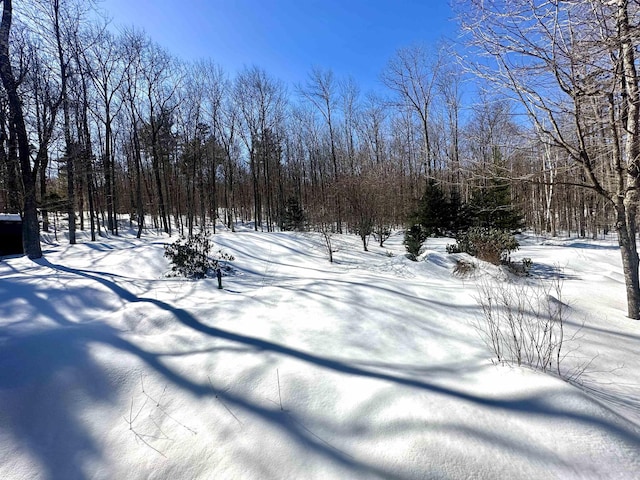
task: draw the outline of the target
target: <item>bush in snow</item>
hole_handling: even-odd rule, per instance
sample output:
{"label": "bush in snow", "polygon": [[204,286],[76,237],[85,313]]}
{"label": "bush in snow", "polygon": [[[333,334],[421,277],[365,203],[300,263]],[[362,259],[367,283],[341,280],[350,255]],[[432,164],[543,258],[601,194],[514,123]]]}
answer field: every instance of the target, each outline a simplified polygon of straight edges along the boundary
{"label": "bush in snow", "polygon": [[165,255],[171,263],[171,274],[174,276],[181,276],[189,278],[203,278],[215,272],[220,267],[219,260],[233,261],[235,259],[230,255],[218,250],[217,258],[210,258],[211,244],[209,237],[209,233],[204,230],[188,238],[180,237],[175,243],[165,245]]}
{"label": "bush in snow", "polygon": [[508,231],[496,228],[490,228],[474,227],[469,229],[464,233],[458,236],[456,245],[447,245],[447,253],[459,253],[464,252],[483,260],[491,263],[497,265],[508,262],[510,253],[518,249],[519,245],[514,236]]}
{"label": "bush in snow", "polygon": [[476,269],[476,265],[475,263],[460,259],[456,261],[456,264],[453,269],[453,275],[464,278],[473,275]]}
{"label": "bush in snow", "polygon": [[427,240],[427,233],[422,226],[423,225],[415,224],[406,230],[405,234],[404,243],[407,253],[408,258],[415,261],[421,252],[423,243]]}
{"label": "bush in snow", "polygon": [[566,305],[562,302],[562,280],[556,279],[545,285],[511,284],[498,281],[484,281],[480,283],[476,299],[482,310],[482,315],[475,326],[498,363],[525,365],[541,371],[554,371],[565,378],[573,379],[580,374],[564,375],[560,368],[563,359],[564,327],[566,316]]}

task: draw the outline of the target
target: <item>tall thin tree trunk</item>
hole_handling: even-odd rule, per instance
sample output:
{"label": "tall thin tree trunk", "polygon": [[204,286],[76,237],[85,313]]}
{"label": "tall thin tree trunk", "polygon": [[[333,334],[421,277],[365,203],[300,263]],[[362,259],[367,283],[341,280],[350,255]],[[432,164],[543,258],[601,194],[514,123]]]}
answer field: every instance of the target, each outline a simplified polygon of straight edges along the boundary
{"label": "tall thin tree trunk", "polygon": [[29,141],[24,120],[21,101],[17,89],[17,85],[11,65],[9,53],[9,41],[12,19],[12,0],[3,0],[3,6],[2,19],[0,25],[0,76],[6,93],[9,106],[9,128],[14,131],[17,144],[18,162],[19,160],[24,191],[22,237],[24,251],[30,259],[42,258],[42,252],[40,242],[36,198],[36,184],[37,164],[32,171],[29,149]]}
{"label": "tall thin tree trunk", "polygon": [[629,6],[628,0],[617,0],[617,24],[619,37],[621,41],[621,54],[623,73],[622,81],[626,102],[626,144],[625,153],[627,157],[628,187],[624,202],[624,211],[617,207],[617,226],[627,293],[628,315],[631,319],[640,319],[640,302],[639,263],[636,236],[636,216],[640,184],[640,94],[635,55],[636,47],[633,43],[634,36],[631,31],[628,12]]}
{"label": "tall thin tree trunk", "polygon": [[70,112],[70,108],[68,96],[67,79],[67,67],[62,46],[62,34],[60,28],[60,0],[53,0],[54,16],[54,28],[56,40],[59,65],[61,82],[61,91],[64,121],[63,127],[66,151],[67,179],[67,202],[68,224],[69,240],[70,244],[76,244],[75,195],[75,172],[74,163],[77,152],[77,148],[71,137]]}

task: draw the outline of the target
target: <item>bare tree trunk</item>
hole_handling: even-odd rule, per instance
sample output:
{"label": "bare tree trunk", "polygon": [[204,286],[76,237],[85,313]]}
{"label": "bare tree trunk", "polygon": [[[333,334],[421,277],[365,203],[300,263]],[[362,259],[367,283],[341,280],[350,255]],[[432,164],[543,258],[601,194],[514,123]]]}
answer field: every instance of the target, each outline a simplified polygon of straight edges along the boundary
{"label": "bare tree trunk", "polygon": [[36,198],[36,184],[37,164],[32,169],[29,151],[29,140],[27,135],[22,106],[18,93],[16,80],[13,73],[9,53],[9,39],[12,20],[12,0],[3,0],[3,11],[0,26],[0,75],[7,96],[9,107],[9,128],[14,130],[17,141],[18,158],[20,165],[24,193],[22,238],[24,251],[30,259],[42,258],[42,252],[40,242]]}
{"label": "bare tree trunk", "polygon": [[615,206],[617,215],[616,227],[622,260],[623,269],[627,296],[627,306],[629,319],[640,319],[640,291],[639,270],[640,262],[637,250],[635,234],[636,226],[636,206],[626,201],[624,203],[620,203]]}
{"label": "bare tree trunk", "polygon": [[73,141],[71,135],[70,113],[69,111],[70,107],[68,95],[68,73],[62,45],[62,35],[60,23],[60,0],[53,0],[54,27],[57,49],[60,74],[62,103],[64,120],[63,128],[66,150],[67,180],[67,200],[68,226],[69,240],[70,244],[76,244],[75,195],[75,168],[74,164],[77,153],[77,145]]}
{"label": "bare tree trunk", "polygon": [[[536,126],[542,140],[562,150],[583,175],[567,178],[569,185],[586,188],[614,207],[626,286],[628,315],[632,319],[640,319],[640,294],[636,232],[636,216],[640,185],[640,96],[636,57],[638,49],[637,19],[640,14],[640,4],[626,0],[578,2],[532,2],[525,0],[506,2],[495,0],[469,0],[459,18],[472,37],[472,43],[495,62],[493,68],[477,65],[479,73],[513,92]],[[577,215],[579,235],[585,235],[584,189],[576,199],[566,190],[567,207],[566,212],[567,227],[571,229],[572,216]],[[609,122],[608,140],[603,142],[603,122]],[[579,211],[571,211],[569,203],[573,200],[574,207],[577,199]]]}
{"label": "bare tree trunk", "polygon": [[142,232],[144,228],[145,218],[142,185],[142,166],[141,168],[142,161],[140,151],[140,143],[138,135],[136,122],[132,122],[132,127],[133,131],[132,133],[133,155],[135,164],[136,184],[136,206],[138,222],[137,238],[141,238]]}
{"label": "bare tree trunk", "polygon": [[160,168],[160,162],[157,144],[157,132],[155,132],[155,123],[153,119],[151,125],[152,133],[152,166],[156,187],[156,193],[158,197],[159,207],[162,224],[163,229],[165,233],[169,234],[169,229],[166,210],[164,194],[163,195],[162,178]]}
{"label": "bare tree trunk", "polygon": [[639,263],[636,236],[636,216],[640,184],[640,94],[636,63],[636,47],[633,43],[634,35],[631,31],[629,16],[629,2],[625,0],[617,0],[617,16],[616,20],[619,38],[621,42],[620,50],[622,62],[623,75],[622,79],[623,95],[628,99],[623,107],[626,111],[626,146],[625,151],[628,176],[627,181],[628,186],[623,204],[624,210],[617,204],[617,223],[616,227],[618,231],[627,293],[628,316],[633,319],[640,319],[640,304]]}

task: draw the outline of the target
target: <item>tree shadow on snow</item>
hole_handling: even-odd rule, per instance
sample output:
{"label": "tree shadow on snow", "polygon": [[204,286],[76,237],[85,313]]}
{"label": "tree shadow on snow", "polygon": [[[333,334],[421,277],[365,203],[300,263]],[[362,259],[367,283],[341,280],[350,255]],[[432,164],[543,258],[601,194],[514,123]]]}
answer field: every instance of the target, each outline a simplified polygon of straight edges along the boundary
{"label": "tree shadow on snow", "polygon": [[573,242],[568,242],[563,246],[567,247],[580,249],[601,250],[618,250],[621,248],[616,244],[606,245],[591,243],[584,241],[577,241]]}
{"label": "tree shadow on snow", "polygon": [[89,401],[99,403],[113,401],[117,386],[112,384],[87,350],[93,336],[100,339],[112,336],[106,326],[59,326],[48,329],[20,335],[0,336],[0,416],[2,427],[10,432],[20,446],[28,450],[40,464],[46,479],[86,479],[82,466],[87,461],[101,457],[101,453],[80,419],[83,403]]}
{"label": "tree shadow on snow", "polygon": [[[4,340],[0,357],[3,367],[0,372],[0,390],[20,387],[19,364],[25,364],[32,384],[54,380],[58,374],[79,364],[90,364],[89,371],[100,379],[87,384],[110,385],[86,352],[87,344],[94,342],[102,343],[136,356],[171,383],[198,396],[215,397],[232,407],[260,418],[286,434],[303,447],[359,475],[377,476],[384,478],[410,478],[414,476],[376,465],[370,460],[357,459],[315,435],[307,426],[314,419],[300,418],[294,413],[282,411],[277,405],[266,407],[216,384],[215,377],[208,383],[198,383],[166,366],[157,355],[147,352],[120,337],[117,331],[107,326],[102,325],[94,327],[75,327],[61,328],[58,332],[34,334],[29,337]],[[528,416],[574,421],[588,428],[597,429],[635,448],[640,448],[640,434],[635,428],[613,420],[617,417],[613,414],[597,418],[552,401],[541,395],[528,395],[515,399],[488,398],[423,380],[429,375],[411,375],[410,370],[400,368],[393,373],[389,367],[381,371],[341,359],[332,358],[293,348],[284,344],[232,332],[203,323],[185,310],[152,298],[139,297],[108,279],[91,272],[52,264],[43,258],[36,261],[41,266],[76,275],[96,282],[108,288],[124,302],[148,304],[170,313],[182,324],[201,334],[229,342],[234,346],[294,359],[324,370],[350,376],[378,380],[394,387],[402,387],[430,393],[470,404],[513,413],[524,413]],[[43,432],[27,418],[21,417],[20,405],[11,406],[12,432],[44,463],[51,479],[62,478],[55,469],[61,466],[71,475],[63,478],[84,478],[79,466],[75,465],[77,456],[74,449],[85,455],[99,455],[92,440],[83,428],[81,419],[77,418],[61,392],[59,398],[52,399],[55,415],[61,415],[69,425],[69,440],[59,439],[59,455],[50,455],[48,451],[54,445],[48,436],[52,432]],[[103,388],[94,391],[88,386],[87,394],[99,401],[112,401],[111,393]],[[506,440],[484,433],[489,436],[485,440],[499,443]],[[78,328],[73,335],[64,335],[68,328]],[[549,452],[549,457],[537,459],[542,462],[554,460]],[[30,359],[30,354],[33,350],[43,352]],[[59,356],[53,353],[63,349],[67,352]],[[55,464],[45,464],[55,458]],[[576,389],[575,395],[583,395]],[[36,380],[35,375],[44,376]]]}
{"label": "tree shadow on snow", "polygon": [[576,279],[577,277],[575,275],[567,274],[563,267],[556,265],[551,265],[534,262],[529,272],[529,276],[537,279],[548,280],[556,280],[554,279],[565,280]]}

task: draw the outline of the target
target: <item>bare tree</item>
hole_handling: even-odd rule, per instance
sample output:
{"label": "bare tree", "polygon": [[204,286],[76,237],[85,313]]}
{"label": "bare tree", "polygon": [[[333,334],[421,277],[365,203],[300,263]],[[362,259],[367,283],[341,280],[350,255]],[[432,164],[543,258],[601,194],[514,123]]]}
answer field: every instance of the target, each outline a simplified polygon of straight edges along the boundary
{"label": "bare tree", "polygon": [[337,150],[337,139],[335,114],[337,98],[335,79],[331,70],[324,70],[317,68],[313,68],[309,75],[309,79],[304,87],[298,87],[299,94],[313,105],[321,115],[326,123],[329,133],[329,143],[333,173],[333,193],[336,212],[337,233],[342,233],[342,204],[339,192],[340,176],[340,171]]}
{"label": "bare tree", "polygon": [[153,42],[146,42],[142,51],[142,66],[138,73],[141,77],[147,112],[147,138],[151,153],[152,166],[156,187],[156,192],[160,218],[164,232],[171,234],[171,228],[168,215],[167,200],[162,172],[163,156],[167,154],[163,149],[162,141],[170,132],[173,112],[176,107],[175,96],[179,81],[175,61],[163,48]]}
{"label": "bare tree", "polygon": [[542,140],[562,150],[583,172],[572,183],[595,192],[613,207],[626,284],[628,317],[640,320],[639,260],[636,241],[636,217],[640,184],[640,93],[637,69],[637,51],[640,41],[640,32],[637,27],[640,8],[639,3],[626,0],[575,2],[469,0],[460,2],[460,19],[472,45],[492,61],[477,69],[481,75],[513,94],[534,124]]}
{"label": "bare tree", "polygon": [[115,167],[113,137],[113,123],[124,103],[117,101],[118,92],[123,86],[125,79],[125,64],[122,45],[114,35],[104,28],[100,28],[93,35],[97,38],[87,46],[89,47],[80,52],[98,98],[100,112],[96,112],[96,118],[104,126],[102,154],[102,169],[104,177],[104,188],[106,200],[107,218],[107,228],[114,234],[118,234],[115,203]]}
{"label": "bare tree", "polygon": [[[225,130],[223,123],[224,100],[228,92],[228,83],[221,67],[210,60],[199,62],[194,73],[198,76],[204,90],[203,111],[205,122],[209,127],[210,137],[207,148],[209,180],[207,188],[210,192],[209,208],[211,212],[213,228],[213,233],[216,233],[216,221],[218,217],[218,168],[221,164],[224,177],[224,206],[228,215],[233,197],[232,175],[228,163],[231,152],[229,146],[233,144],[234,131],[235,125],[231,125],[229,130]],[[231,180],[227,181],[226,176],[231,175]]]}
{"label": "bare tree", "polygon": [[23,209],[23,248],[28,257],[33,259],[42,257],[36,203],[36,183],[38,164],[32,166],[29,149],[29,139],[27,133],[21,99],[18,92],[19,81],[16,77],[11,62],[9,47],[13,13],[12,0],[2,0],[3,8],[0,26],[0,75],[7,98],[9,109],[8,125],[16,139],[18,161],[20,165],[21,177],[24,190]]}
{"label": "bare tree", "polygon": [[42,42],[29,45],[29,59],[30,68],[26,80],[30,85],[30,89],[33,99],[33,106],[38,145],[35,162],[38,166],[39,172],[39,191],[41,203],[41,212],[44,231],[49,231],[49,226],[47,194],[47,171],[50,159],[49,151],[54,138],[54,132],[57,126],[56,122],[62,99],[58,80],[48,66],[52,58],[48,58]]}
{"label": "bare tree", "polygon": [[[71,54],[71,41],[77,37],[77,29],[80,22],[80,14],[75,5],[70,5],[66,0],[53,0],[45,3],[45,9],[51,23],[55,42],[61,86],[62,105],[64,122],[63,128],[66,151],[65,156],[67,171],[67,204],[69,239],[70,244],[76,244],[76,224],[75,211],[76,207],[75,164],[78,153],[78,145],[72,134],[71,116],[70,112],[71,104],[69,96],[69,86]],[[75,11],[72,19],[71,10],[72,6]]]}
{"label": "bare tree", "polygon": [[125,78],[124,87],[121,92],[122,100],[125,105],[129,122],[129,133],[127,141],[127,147],[128,155],[135,179],[132,198],[135,208],[138,226],[136,238],[140,238],[145,224],[145,211],[143,198],[141,144],[139,133],[141,122],[140,102],[139,95],[140,85],[141,55],[147,40],[142,34],[131,31],[125,33],[123,40],[124,55],[127,60],[125,71]]}
{"label": "bare tree", "polygon": [[357,136],[357,125],[359,110],[359,99],[360,91],[358,86],[353,78],[350,78],[340,83],[340,96],[342,107],[342,111],[344,131],[344,148],[350,173],[353,174],[355,171],[355,164]]}
{"label": "bare tree", "polygon": [[428,53],[425,46],[417,45],[400,49],[390,61],[382,75],[382,81],[390,89],[395,92],[398,97],[399,106],[407,108],[416,115],[419,119],[423,137],[423,157],[427,172],[429,178],[435,169],[435,164],[430,133],[431,125],[430,125],[434,99],[436,94],[436,87],[439,71],[442,64],[442,60],[439,54],[434,55]]}
{"label": "bare tree", "polygon": [[[243,71],[237,76],[234,86],[234,92],[244,126],[240,133],[249,153],[250,166],[253,188],[255,231],[262,223],[264,213],[269,214],[272,193],[270,189],[271,183],[269,179],[273,172],[270,168],[270,145],[281,129],[286,101],[284,85],[279,81],[271,77],[263,70],[255,67]],[[268,215],[268,229],[271,224],[271,216]]]}
{"label": "bare tree", "polygon": [[216,88],[210,88],[209,92],[212,98],[210,100],[212,120],[216,137],[222,146],[224,153],[224,202],[226,213],[226,227],[235,232],[234,217],[236,210],[236,195],[235,186],[240,154],[239,141],[238,137],[240,128],[240,114],[237,104],[229,98],[229,82],[223,77],[222,70],[208,77],[207,83],[218,85],[219,94],[214,94]]}
{"label": "bare tree", "polygon": [[[462,74],[458,66],[451,62],[444,62],[437,79],[437,90],[442,99],[445,122],[445,154],[449,161],[448,169],[451,176],[450,181],[453,186],[452,191],[453,194],[459,194],[461,186],[461,164],[460,160],[461,126],[462,92]],[[446,51],[448,58],[452,58],[454,53]]]}

